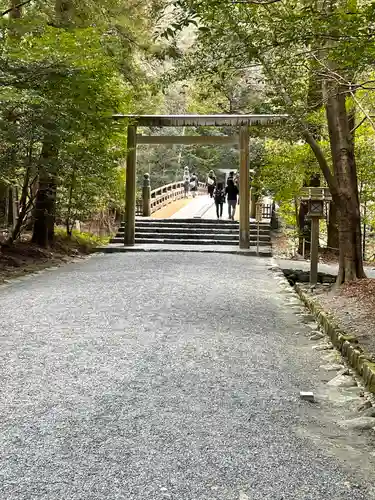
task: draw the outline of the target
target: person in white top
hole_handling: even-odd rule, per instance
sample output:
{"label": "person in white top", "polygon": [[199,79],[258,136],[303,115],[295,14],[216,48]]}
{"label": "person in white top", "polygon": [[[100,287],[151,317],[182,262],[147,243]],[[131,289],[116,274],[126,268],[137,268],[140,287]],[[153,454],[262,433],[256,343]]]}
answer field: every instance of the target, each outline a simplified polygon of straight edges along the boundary
{"label": "person in white top", "polygon": [[189,168],[185,166],[184,171],[183,181],[184,191],[184,197],[187,198],[189,193],[190,183],[190,179]]}
{"label": "person in white top", "polygon": [[208,175],[206,184],[209,196],[211,197],[209,198],[213,198],[216,185],[216,177],[213,170],[211,170]]}
{"label": "person in white top", "polygon": [[195,198],[196,195],[198,190],[198,178],[196,174],[194,172],[193,174],[190,178],[190,189],[192,193],[193,198]]}

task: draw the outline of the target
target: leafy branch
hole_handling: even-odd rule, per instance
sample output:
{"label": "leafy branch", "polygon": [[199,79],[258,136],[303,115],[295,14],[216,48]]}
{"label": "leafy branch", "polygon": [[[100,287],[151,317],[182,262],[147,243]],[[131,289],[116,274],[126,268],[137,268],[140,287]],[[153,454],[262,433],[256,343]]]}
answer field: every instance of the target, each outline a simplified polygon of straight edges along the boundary
{"label": "leafy branch", "polygon": [[0,17],[2,17],[6,15],[15,10],[17,10],[26,5],[32,2],[32,0],[24,0],[26,1],[19,3],[21,4],[15,5],[9,8],[1,13],[0,12]]}

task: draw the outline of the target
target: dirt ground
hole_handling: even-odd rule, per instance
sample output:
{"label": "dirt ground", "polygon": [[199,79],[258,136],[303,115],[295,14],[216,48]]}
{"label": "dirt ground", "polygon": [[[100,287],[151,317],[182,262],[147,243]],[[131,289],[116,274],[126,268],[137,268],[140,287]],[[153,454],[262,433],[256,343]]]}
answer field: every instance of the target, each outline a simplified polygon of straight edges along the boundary
{"label": "dirt ground", "polygon": [[[278,258],[294,260],[304,260],[309,261],[309,254],[307,251],[305,260],[301,255],[297,253],[298,247],[298,243],[297,239],[293,233],[293,231],[287,231],[283,230],[281,231],[276,231],[272,233],[272,242],[273,254],[275,258]],[[319,248],[319,262],[329,264],[338,262],[338,255],[337,253],[326,248]]]}
{"label": "dirt ground", "polygon": [[[318,285],[314,292],[314,298],[318,301],[325,311],[333,315],[341,328],[348,333],[354,334],[358,339],[360,345],[364,349],[375,359],[375,279],[366,279],[364,280],[359,280],[343,286],[338,290],[333,290],[333,286],[323,285]],[[292,243],[293,239],[290,234],[280,230],[272,235],[273,254],[275,258],[289,259],[292,261],[303,260],[302,256],[296,255],[296,245]],[[319,261],[323,263],[338,263],[337,255],[331,253],[321,248]],[[306,292],[309,292],[309,287],[306,285]],[[366,263],[373,265],[373,262]]]}
{"label": "dirt ground", "polygon": [[75,258],[82,258],[90,254],[94,246],[99,243],[89,237],[73,237],[69,240],[66,236],[57,235],[53,247],[45,249],[32,245],[26,235],[23,241],[17,242],[10,247],[2,246],[0,249],[0,284],[9,279],[15,278],[53,266],[57,266],[70,261]]}
{"label": "dirt ground", "polygon": [[276,258],[293,258],[295,251],[295,246],[292,241],[289,235],[283,231],[276,231],[271,234],[272,242],[273,256]]}
{"label": "dirt ground", "polygon": [[354,334],[358,339],[360,346],[375,359],[375,279],[364,279],[343,285],[339,290],[334,290],[325,286],[319,286],[314,293],[314,297],[326,311],[333,315],[340,327],[349,334]]}

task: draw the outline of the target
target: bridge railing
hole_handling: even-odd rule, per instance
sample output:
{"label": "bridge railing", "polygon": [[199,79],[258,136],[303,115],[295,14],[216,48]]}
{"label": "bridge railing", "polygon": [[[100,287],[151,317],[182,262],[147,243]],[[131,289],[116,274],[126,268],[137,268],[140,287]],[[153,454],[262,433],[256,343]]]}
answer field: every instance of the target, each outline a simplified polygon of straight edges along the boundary
{"label": "bridge railing", "polygon": [[[145,174],[142,192],[142,198],[138,198],[136,204],[136,216],[149,216],[158,210],[164,207],[174,201],[181,199],[185,196],[184,182],[180,181],[168,184],[155,189],[151,191],[149,174]],[[204,194],[206,187],[204,183],[198,182],[198,194]]]}

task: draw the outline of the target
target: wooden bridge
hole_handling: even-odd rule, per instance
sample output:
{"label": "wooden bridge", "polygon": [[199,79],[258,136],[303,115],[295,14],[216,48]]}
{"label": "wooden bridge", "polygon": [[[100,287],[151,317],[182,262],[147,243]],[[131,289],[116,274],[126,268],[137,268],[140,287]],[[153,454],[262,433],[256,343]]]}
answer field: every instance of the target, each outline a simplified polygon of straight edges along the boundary
{"label": "wooden bridge", "polygon": [[[184,185],[183,181],[171,183],[152,190],[151,190],[149,174],[145,174],[142,191],[142,196],[136,198],[136,216],[150,216],[159,210],[172,203],[185,197]],[[204,183],[200,182],[199,181],[197,194],[199,195],[206,194],[206,188]]]}
{"label": "wooden bridge", "polygon": [[[171,183],[152,190],[151,190],[149,174],[145,174],[142,191],[142,195],[137,197],[136,202],[136,217],[149,217],[169,205],[173,207],[174,202],[186,198],[183,181]],[[271,220],[275,215],[275,210],[273,205],[269,203],[258,203],[258,210],[260,210],[260,218],[263,222]],[[205,183],[199,181],[198,186],[197,196],[203,196],[207,195],[207,189]],[[255,214],[256,210],[251,207],[252,200],[250,198],[250,205],[249,212]],[[210,205],[210,200],[207,200],[207,204],[212,206],[212,201]],[[214,219],[215,217],[212,210],[211,212]]]}
{"label": "wooden bridge", "polygon": [[[137,215],[135,219],[135,244],[132,248],[123,244],[126,237],[126,223],[123,223],[105,251],[109,252],[138,250],[153,251],[193,251],[237,253],[239,241],[239,227],[238,216],[234,221],[229,219],[226,215],[221,219],[217,219],[214,201],[208,196],[206,187],[203,183],[199,184],[198,195],[194,198],[188,197],[185,204],[181,205],[178,201],[186,197],[182,182],[173,183],[151,190],[149,176],[145,174],[142,196],[137,199]],[[271,255],[271,241],[270,234],[271,220],[275,215],[274,207],[269,204],[263,204],[257,203],[258,220],[250,219],[248,224],[249,234],[249,248],[240,250],[242,253],[266,256]],[[249,213],[253,211],[248,207]]]}

